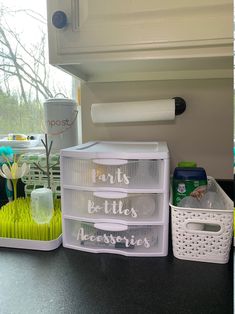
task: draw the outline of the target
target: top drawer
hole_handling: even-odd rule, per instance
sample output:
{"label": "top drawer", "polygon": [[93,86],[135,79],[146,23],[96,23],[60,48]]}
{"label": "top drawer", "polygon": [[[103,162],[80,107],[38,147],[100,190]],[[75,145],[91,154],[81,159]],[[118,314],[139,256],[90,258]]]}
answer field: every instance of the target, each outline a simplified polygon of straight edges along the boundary
{"label": "top drawer", "polygon": [[164,180],[164,159],[150,160],[146,159],[138,160],[110,159],[78,159],[70,157],[63,157],[61,166],[63,185],[70,185],[86,187],[105,188],[140,189],[162,189]]}

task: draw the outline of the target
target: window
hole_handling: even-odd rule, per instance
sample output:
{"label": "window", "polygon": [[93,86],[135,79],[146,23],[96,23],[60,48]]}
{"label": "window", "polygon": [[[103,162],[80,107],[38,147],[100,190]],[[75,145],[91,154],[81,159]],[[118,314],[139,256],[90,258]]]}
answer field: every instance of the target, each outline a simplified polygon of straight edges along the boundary
{"label": "window", "polygon": [[31,134],[34,133],[43,133],[43,117],[44,119],[43,104],[44,100],[50,98],[55,97],[56,94],[61,93],[67,97],[72,99],[72,87],[74,84],[72,77],[64,72],[48,64],[48,48],[46,10],[46,0],[35,1],[27,0],[1,0],[0,5],[0,134],[17,133]]}

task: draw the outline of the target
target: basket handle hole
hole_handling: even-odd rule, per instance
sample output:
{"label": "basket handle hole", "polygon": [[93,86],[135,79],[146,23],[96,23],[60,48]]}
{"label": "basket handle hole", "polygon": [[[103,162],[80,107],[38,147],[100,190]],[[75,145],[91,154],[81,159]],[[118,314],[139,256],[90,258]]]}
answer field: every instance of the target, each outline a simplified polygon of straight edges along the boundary
{"label": "basket handle hole", "polygon": [[205,224],[204,230],[206,231],[213,232],[219,232],[221,230],[221,226],[217,224]]}
{"label": "basket handle hole", "polygon": [[208,223],[194,222],[190,222],[186,224],[186,228],[189,230],[201,231],[212,232],[219,232],[221,230],[221,226],[218,224]]}

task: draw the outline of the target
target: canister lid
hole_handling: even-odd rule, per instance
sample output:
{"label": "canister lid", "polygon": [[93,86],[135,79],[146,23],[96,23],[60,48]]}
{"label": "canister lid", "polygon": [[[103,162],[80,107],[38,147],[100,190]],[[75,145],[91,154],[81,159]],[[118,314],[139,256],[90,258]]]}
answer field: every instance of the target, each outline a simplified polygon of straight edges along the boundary
{"label": "canister lid", "polygon": [[178,167],[188,167],[186,168],[191,167],[192,168],[193,167],[197,167],[197,163],[193,161],[182,161],[178,163]]}
{"label": "canister lid", "polygon": [[185,180],[207,180],[207,177],[205,169],[201,167],[180,167],[176,167],[174,171],[174,179]]}
{"label": "canister lid", "polygon": [[76,103],[73,99],[63,98],[49,98],[51,99],[46,99],[44,103],[45,104],[54,104],[67,105],[65,106],[69,105],[73,105],[72,106],[76,105]]}

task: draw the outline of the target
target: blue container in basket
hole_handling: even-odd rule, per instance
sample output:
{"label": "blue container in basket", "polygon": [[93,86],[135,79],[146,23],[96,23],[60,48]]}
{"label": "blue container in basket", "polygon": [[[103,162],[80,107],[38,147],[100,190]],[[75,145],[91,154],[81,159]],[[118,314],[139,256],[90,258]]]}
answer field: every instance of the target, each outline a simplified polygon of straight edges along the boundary
{"label": "blue container in basket", "polygon": [[200,194],[205,192],[207,185],[207,175],[205,169],[201,167],[197,167],[195,163],[187,162],[178,163],[178,167],[175,168],[173,176],[173,205],[178,206],[182,199],[186,197],[192,195],[190,196],[200,197]]}

